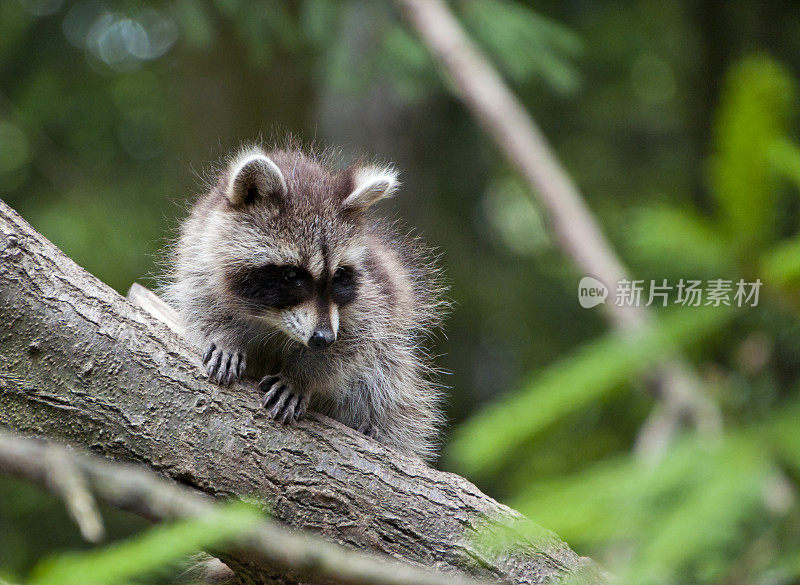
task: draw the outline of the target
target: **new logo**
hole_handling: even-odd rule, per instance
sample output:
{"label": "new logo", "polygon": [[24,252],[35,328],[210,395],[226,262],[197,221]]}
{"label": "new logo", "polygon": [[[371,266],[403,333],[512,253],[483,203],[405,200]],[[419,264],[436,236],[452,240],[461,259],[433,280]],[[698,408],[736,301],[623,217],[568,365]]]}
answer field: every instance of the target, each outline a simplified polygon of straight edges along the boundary
{"label": "new logo", "polygon": [[587,275],[580,280],[578,288],[578,298],[580,306],[588,309],[604,303],[609,293],[608,288],[604,283],[597,279]]}

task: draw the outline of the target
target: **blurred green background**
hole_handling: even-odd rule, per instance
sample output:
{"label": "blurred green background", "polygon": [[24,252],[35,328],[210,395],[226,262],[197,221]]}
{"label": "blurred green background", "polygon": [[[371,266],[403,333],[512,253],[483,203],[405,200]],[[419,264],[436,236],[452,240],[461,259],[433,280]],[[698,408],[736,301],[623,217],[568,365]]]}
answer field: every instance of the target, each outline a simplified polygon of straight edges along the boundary
{"label": "blurred green background", "polygon": [[[344,161],[366,153],[398,164],[404,185],[401,195],[383,206],[419,231],[441,254],[456,305],[436,349],[451,389],[441,467],[466,475],[489,494],[513,505],[630,583],[800,583],[800,229],[800,153],[797,127],[800,7],[789,1],[453,1],[450,6],[542,127],[612,243],[637,279],[722,278],[764,282],[757,308],[665,311],[650,339],[637,345],[615,338],[598,309],[584,310],[577,303],[579,273],[546,231],[546,220],[525,186],[449,90],[449,85],[391,2],[308,0],[285,2],[242,0],[151,2],[4,0],[0,4],[0,196],[78,263],[123,294],[134,280],[153,287],[159,256],[211,164],[246,139],[279,140],[287,133],[341,149]],[[710,440],[687,427],[659,457],[644,459],[633,452],[638,434],[657,402],[643,379],[654,361],[681,347],[722,416],[723,433]],[[85,546],[59,502],[17,482],[0,478],[0,577],[21,583],[42,557]],[[114,539],[141,538],[144,522],[106,509]],[[190,578],[174,567],[138,580],[151,583]]]}

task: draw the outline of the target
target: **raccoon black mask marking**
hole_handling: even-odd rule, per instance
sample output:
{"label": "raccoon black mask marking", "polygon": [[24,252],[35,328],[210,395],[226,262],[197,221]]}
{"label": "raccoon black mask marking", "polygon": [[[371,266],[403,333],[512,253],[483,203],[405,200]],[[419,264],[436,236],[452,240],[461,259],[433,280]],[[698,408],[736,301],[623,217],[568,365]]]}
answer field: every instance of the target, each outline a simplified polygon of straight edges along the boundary
{"label": "raccoon black mask marking", "polygon": [[231,272],[228,277],[231,292],[245,300],[274,309],[284,309],[309,301],[316,295],[321,299],[331,301],[341,307],[353,301],[357,293],[357,281],[355,269],[341,265],[332,276],[316,280],[305,268],[293,265],[267,265],[262,267],[248,269],[240,272]]}
{"label": "raccoon black mask marking", "polygon": [[438,322],[442,307],[438,272],[427,249],[414,239],[401,236],[368,214],[368,208],[397,189],[397,176],[393,168],[358,164],[336,172],[327,162],[296,149],[267,151],[251,147],[232,158],[217,178],[214,187],[197,200],[175,246],[166,298],[180,311],[191,339],[204,350],[203,361],[210,377],[226,385],[248,373],[260,380],[268,415],[285,423],[299,418],[309,406],[405,452],[430,458],[440,417],[438,388],[430,381],[432,372],[423,341]]}

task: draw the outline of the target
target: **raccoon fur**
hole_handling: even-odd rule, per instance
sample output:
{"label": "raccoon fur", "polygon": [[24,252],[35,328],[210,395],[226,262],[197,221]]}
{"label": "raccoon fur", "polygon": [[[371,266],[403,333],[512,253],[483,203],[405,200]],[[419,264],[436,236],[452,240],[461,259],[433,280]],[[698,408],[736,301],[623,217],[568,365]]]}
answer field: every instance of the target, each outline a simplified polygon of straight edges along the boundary
{"label": "raccoon fur", "polygon": [[165,297],[182,316],[188,337],[199,347],[209,378],[224,385],[248,375],[258,379],[265,410],[270,418],[286,423],[299,419],[310,407],[401,451],[431,460],[441,419],[439,389],[424,346],[432,330],[438,326],[443,307],[439,274],[431,253],[417,239],[401,235],[389,224],[370,215],[371,206],[394,193],[399,184],[394,168],[358,163],[336,171],[328,157],[305,152],[295,147],[269,151],[254,146],[243,150],[224,164],[208,192],[196,201],[174,247]]}

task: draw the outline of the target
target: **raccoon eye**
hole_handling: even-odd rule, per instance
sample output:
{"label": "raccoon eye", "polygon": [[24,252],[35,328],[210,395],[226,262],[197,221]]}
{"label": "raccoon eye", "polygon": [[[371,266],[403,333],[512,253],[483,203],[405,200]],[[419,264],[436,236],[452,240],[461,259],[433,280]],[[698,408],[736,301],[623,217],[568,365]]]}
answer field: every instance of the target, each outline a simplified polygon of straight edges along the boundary
{"label": "raccoon eye", "polygon": [[352,269],[342,266],[335,271],[333,278],[334,283],[339,283],[347,280],[352,278]]}
{"label": "raccoon eye", "polygon": [[358,283],[355,271],[351,267],[343,266],[336,270],[332,279],[332,298],[339,306],[343,306],[355,300]]}
{"label": "raccoon eye", "polygon": [[299,284],[300,280],[300,275],[299,270],[293,267],[289,266],[282,269],[282,275],[283,279],[294,284]]}

